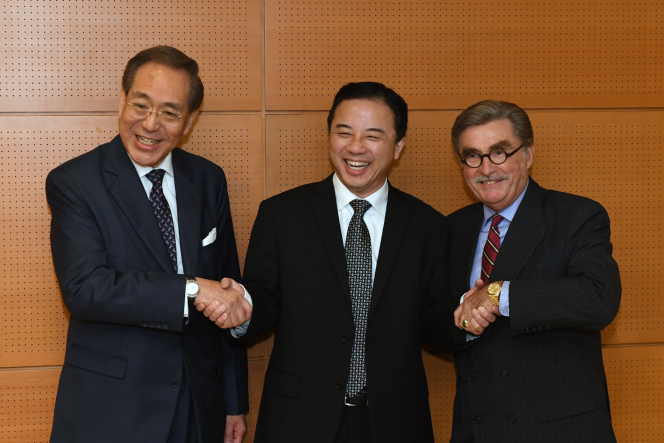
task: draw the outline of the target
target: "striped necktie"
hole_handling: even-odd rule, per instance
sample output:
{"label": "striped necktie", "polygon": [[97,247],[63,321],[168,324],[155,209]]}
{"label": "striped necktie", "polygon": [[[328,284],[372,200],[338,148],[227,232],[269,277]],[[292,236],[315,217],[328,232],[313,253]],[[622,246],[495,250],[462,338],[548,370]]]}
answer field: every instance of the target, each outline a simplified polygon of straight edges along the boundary
{"label": "striped necktie", "polygon": [[482,267],[481,278],[486,286],[496,260],[500,247],[500,232],[498,228],[499,223],[505,218],[495,213],[491,218],[491,225],[482,256],[481,267]]}

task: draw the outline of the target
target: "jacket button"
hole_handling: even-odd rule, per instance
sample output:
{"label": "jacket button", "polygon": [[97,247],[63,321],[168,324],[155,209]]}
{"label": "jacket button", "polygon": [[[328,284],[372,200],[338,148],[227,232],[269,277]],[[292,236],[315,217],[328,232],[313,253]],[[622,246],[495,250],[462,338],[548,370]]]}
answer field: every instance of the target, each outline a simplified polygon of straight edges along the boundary
{"label": "jacket button", "polygon": [[168,327],[168,324],[164,323],[162,326],[162,327],[164,330],[168,329],[169,325]]}
{"label": "jacket button", "polygon": [[145,323],[142,325],[144,328],[148,328],[149,326],[149,324],[147,323]]}
{"label": "jacket button", "polygon": [[480,416],[476,416],[473,421],[474,421],[475,424],[478,425],[481,423],[481,418]]}
{"label": "jacket button", "polygon": [[540,333],[541,332],[542,332],[546,329],[542,326],[541,326],[538,328]]}
{"label": "jacket button", "polygon": [[346,334],[344,334],[341,339],[342,339],[343,342],[349,342],[350,338],[350,336]]}
{"label": "jacket button", "polygon": [[531,332],[531,328],[529,327],[527,327],[526,330],[527,333],[530,333]]}
{"label": "jacket button", "polygon": [[171,386],[174,388],[178,388],[180,384],[178,380],[177,379],[173,379],[171,382]]}
{"label": "jacket button", "polygon": [[513,415],[511,415],[508,417],[508,421],[511,423],[515,423],[516,419],[517,418]]}
{"label": "jacket button", "polygon": [[149,327],[154,329],[155,328],[155,324],[154,323],[150,323]]}
{"label": "jacket button", "polygon": [[337,382],[335,387],[336,387],[337,390],[342,390],[344,387],[344,383],[342,382]]}
{"label": "jacket button", "polygon": [[468,380],[470,381],[474,381],[476,377],[476,374],[474,373],[470,373],[468,376]]}
{"label": "jacket button", "polygon": [[501,375],[504,379],[508,377],[509,376],[509,372],[505,369],[501,371]]}
{"label": "jacket button", "polygon": [[155,327],[157,328],[155,329],[161,329],[162,327],[163,326],[159,323],[156,323]]}

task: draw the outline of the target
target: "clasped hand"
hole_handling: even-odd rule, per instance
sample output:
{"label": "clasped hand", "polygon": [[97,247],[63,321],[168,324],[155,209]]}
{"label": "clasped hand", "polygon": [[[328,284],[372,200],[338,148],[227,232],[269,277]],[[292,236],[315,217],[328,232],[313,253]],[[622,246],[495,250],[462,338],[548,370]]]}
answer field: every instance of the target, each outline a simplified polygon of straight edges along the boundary
{"label": "clasped hand", "polygon": [[[496,317],[500,315],[500,311],[498,307],[492,304],[482,280],[477,280],[472,288],[465,294],[463,302],[459,306],[454,313],[455,324],[457,327],[475,335],[479,335],[483,333],[485,328],[495,321]],[[464,327],[463,323],[464,319],[468,322],[468,326]]]}
{"label": "clasped hand", "polygon": [[219,282],[200,278],[196,278],[199,285],[199,293],[194,301],[194,305],[199,312],[201,312],[218,326],[225,329],[236,327],[244,323],[251,318],[252,312],[252,305],[244,298],[244,290],[242,286],[230,278],[224,278]]}

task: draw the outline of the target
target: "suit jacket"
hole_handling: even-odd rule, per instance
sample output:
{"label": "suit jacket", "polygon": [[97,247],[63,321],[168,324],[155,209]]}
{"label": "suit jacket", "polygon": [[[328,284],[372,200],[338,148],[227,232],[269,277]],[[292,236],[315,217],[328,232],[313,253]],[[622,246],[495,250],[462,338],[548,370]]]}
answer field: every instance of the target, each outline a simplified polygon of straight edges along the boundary
{"label": "suit jacket", "polygon": [[[621,291],[618,267],[613,258],[608,214],[600,204],[586,198],[544,189],[532,180],[503,241],[489,281],[510,281],[510,316],[498,318],[469,348],[456,354],[457,381],[452,442],[566,443],[579,442],[615,442],[611,422],[607,387],[602,357],[600,331],[611,323],[618,311]],[[459,297],[468,290],[472,263],[483,216],[482,203],[463,208],[450,215],[452,269],[454,294]]]}
{"label": "suit jacket", "polygon": [[[305,442],[332,443],[337,431],[344,403],[345,387],[349,374],[354,328],[344,248],[331,175],[326,180],[288,191],[262,202],[252,232],[245,266],[243,283],[253,298],[254,310],[245,340],[275,329],[274,345],[266,375],[255,437],[255,443]],[[452,350],[453,310],[458,303],[444,298],[448,283],[447,243],[448,239],[445,218],[428,205],[390,186],[385,221],[373,287],[366,337],[366,363],[369,410],[373,439],[380,442],[434,442],[428,399],[428,388],[421,352],[421,341],[448,352]]]}
{"label": "suit jacket", "polygon": [[[171,426],[181,380],[188,375],[203,442],[221,442],[225,427],[225,415],[244,413],[248,408],[246,348],[232,346],[218,328],[195,309],[189,309],[189,323],[184,327],[185,276],[175,273],[150,203],[119,136],[109,142],[52,170],[46,181],[46,193],[52,214],[51,241],[54,264],[64,302],[70,314],[66,352],[57,395],[51,442],[165,442]],[[239,267],[224,174],[217,165],[176,148],[172,153],[182,257],[185,274],[218,280],[226,276],[239,277]],[[202,240],[213,228],[217,228],[217,241],[202,248]]]}

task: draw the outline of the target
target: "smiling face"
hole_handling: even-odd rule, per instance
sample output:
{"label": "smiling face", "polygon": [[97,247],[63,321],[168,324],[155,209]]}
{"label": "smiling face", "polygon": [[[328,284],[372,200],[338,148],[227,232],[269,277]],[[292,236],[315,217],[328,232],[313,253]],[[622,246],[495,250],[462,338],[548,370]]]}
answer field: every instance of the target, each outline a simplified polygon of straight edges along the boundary
{"label": "smiling face", "polygon": [[360,198],[365,198],[380,189],[384,184],[393,161],[398,158],[405,144],[405,137],[397,142],[393,113],[389,106],[380,100],[360,99],[343,100],[335,110],[333,119],[331,123],[329,139],[330,157],[339,179],[353,194]]}
{"label": "smiling face", "polygon": [[[147,63],[138,69],[130,90],[122,96],[119,109],[119,133],[126,150],[133,161],[142,166],[157,167],[164,159],[180,142],[183,136],[188,133],[199,110],[190,114],[188,109],[189,77],[186,72],[174,69],[160,64]],[[171,111],[182,115],[181,121],[173,126],[165,126],[160,123],[155,112],[142,119],[132,116],[127,102],[138,103],[157,111]]]}
{"label": "smiling face", "polygon": [[[523,148],[508,158],[505,163],[498,165],[493,164],[488,158],[484,158],[479,168],[471,168],[466,165],[462,164],[463,175],[468,186],[475,196],[486,205],[496,212],[500,212],[511,205],[525,189],[529,176],[528,169],[532,166],[534,154],[534,145]],[[482,125],[469,127],[460,135],[459,146],[462,158],[471,153],[486,154],[496,148],[502,148],[509,154],[521,145],[521,141],[514,135],[512,123],[507,119],[502,119]]]}

